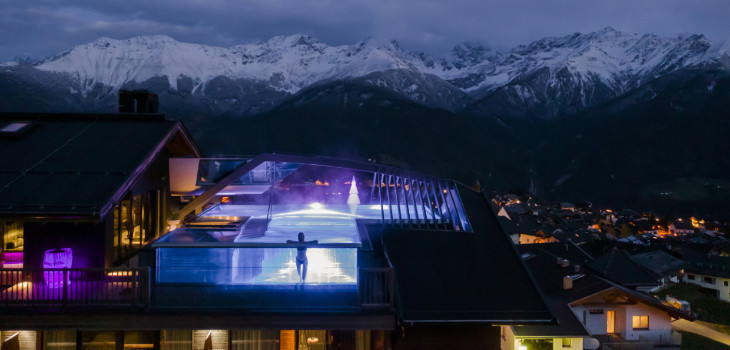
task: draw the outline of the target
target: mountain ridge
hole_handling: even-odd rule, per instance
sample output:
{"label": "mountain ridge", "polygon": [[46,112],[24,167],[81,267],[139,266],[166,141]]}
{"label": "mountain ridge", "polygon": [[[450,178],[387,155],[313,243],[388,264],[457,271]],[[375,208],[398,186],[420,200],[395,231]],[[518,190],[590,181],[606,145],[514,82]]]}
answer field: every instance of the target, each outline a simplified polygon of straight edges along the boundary
{"label": "mountain ridge", "polygon": [[[436,57],[420,52],[403,51],[394,41],[379,45],[374,39],[366,39],[352,45],[330,46],[304,34],[278,36],[255,44],[236,45],[228,48],[180,42],[164,35],[143,36],[120,40],[101,38],[51,57],[32,65],[41,72],[66,74],[68,81],[61,84],[69,86],[82,98],[99,85],[111,92],[131,86],[144,88],[145,82],[165,76],[168,86],[155,87],[177,91],[180,79],[192,84],[191,95],[203,98],[208,92],[207,85],[220,78],[238,82],[235,90],[242,91],[234,97],[217,102],[220,106],[235,105],[224,113],[250,115],[263,112],[265,108],[245,108],[253,90],[263,91],[263,95],[292,96],[302,89],[326,82],[380,75],[377,79],[366,80],[401,94],[415,102],[456,112],[470,108],[493,109],[496,98],[499,109],[512,109],[512,117],[550,119],[565,113],[573,114],[621,95],[658,77],[685,67],[716,61],[730,50],[730,42],[715,47],[702,35],[690,34],[669,38],[648,34],[627,34],[608,27],[596,32],[545,38],[504,51],[493,51],[482,45],[469,42],[456,45],[448,57]],[[12,71],[13,65],[4,64],[4,71]],[[557,97],[566,103],[553,103]]]}
{"label": "mountain ridge", "polygon": [[[237,55],[213,47],[180,45],[170,38],[150,37],[129,53],[102,37],[89,47],[34,64],[27,62],[0,64],[0,110],[34,112],[116,112],[118,89],[146,89],[159,94],[161,112],[184,121],[207,154],[273,152],[303,152],[368,159],[395,166],[418,169],[470,183],[477,179],[489,189],[524,189],[560,200],[589,200],[597,205],[630,206],[668,210],[683,207],[703,209],[699,212],[726,215],[730,163],[724,153],[730,146],[726,134],[730,132],[730,42],[712,44],[703,36],[690,34],[674,38],[622,33],[608,28],[599,32],[547,38],[507,51],[495,51],[470,43],[457,46],[449,59],[404,51],[394,42],[380,45],[373,40],[333,48],[305,35],[281,36],[262,43],[236,48]],[[213,70],[197,65],[167,67],[169,74],[160,75],[152,68],[181,58],[190,46],[199,53],[196,63],[206,61],[209,54],[222,64]],[[61,56],[83,59],[85,69],[99,77],[73,78],[70,72],[39,69],[42,64],[58,63]],[[256,73],[261,66],[261,77],[237,74],[226,64],[234,59]],[[666,195],[688,181],[699,185],[699,190],[683,197]],[[184,67],[210,73],[209,81],[180,74]],[[120,69],[95,69],[97,62],[118,62]],[[109,51],[105,56],[83,55],[87,49]],[[104,84],[105,77],[119,79],[121,87]],[[500,79],[507,82],[485,87]]]}

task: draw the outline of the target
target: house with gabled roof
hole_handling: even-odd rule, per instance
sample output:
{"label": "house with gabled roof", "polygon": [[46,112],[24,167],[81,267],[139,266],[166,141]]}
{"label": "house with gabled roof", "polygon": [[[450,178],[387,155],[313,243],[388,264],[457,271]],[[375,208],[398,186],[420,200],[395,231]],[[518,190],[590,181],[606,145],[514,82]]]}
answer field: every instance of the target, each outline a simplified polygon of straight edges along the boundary
{"label": "house with gabled roof", "polygon": [[680,276],[684,274],[684,269],[688,264],[684,261],[677,258],[662,250],[658,249],[653,251],[631,255],[631,259],[638,264],[652,271],[661,277],[662,284],[666,284],[670,282],[678,283]]}
{"label": "house with gabled roof", "polygon": [[614,247],[603,255],[595,258],[585,266],[599,276],[631,289],[646,291],[650,290],[660,285],[661,276],[635,262],[628,253],[618,247]]}
{"label": "house with gabled roof", "polygon": [[173,157],[201,157],[199,149],[182,123],[165,119],[163,115],[154,113],[75,114],[0,113],[0,149],[0,240],[2,244],[0,258],[6,266],[41,269],[46,250],[60,248],[72,249],[74,268],[93,268],[110,267],[128,258],[145,243],[166,232],[172,206],[168,178],[168,158]]}
{"label": "house with gabled roof", "polygon": [[716,298],[722,301],[730,302],[730,257],[721,255],[718,251],[709,246],[694,244],[687,244],[681,247],[682,254],[687,263],[681,278],[681,283],[693,284],[705,288],[713,290]]}
{"label": "house with gabled roof", "polygon": [[627,288],[601,277],[582,267],[590,258],[580,250],[554,243],[548,244],[518,246],[528,270],[532,273],[545,296],[549,307],[558,322],[552,325],[502,326],[502,349],[540,348],[567,349],[596,349],[600,347],[615,348],[629,347],[634,348],[662,346],[678,346],[681,342],[681,334],[671,331],[671,320],[679,318],[695,320],[690,313],[676,308],[647,294]]}

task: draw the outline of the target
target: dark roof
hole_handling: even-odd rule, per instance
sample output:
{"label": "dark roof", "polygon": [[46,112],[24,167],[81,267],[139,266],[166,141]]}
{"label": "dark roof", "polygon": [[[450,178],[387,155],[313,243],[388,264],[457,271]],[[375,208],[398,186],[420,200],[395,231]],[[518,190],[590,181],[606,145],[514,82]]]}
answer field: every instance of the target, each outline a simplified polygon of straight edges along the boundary
{"label": "dark roof", "polygon": [[657,285],[657,281],[660,276],[634,262],[628,253],[618,248],[613,248],[605,254],[597,258],[586,264],[587,267],[601,276],[624,286],[646,286]]}
{"label": "dark roof", "polygon": [[15,121],[31,121],[31,127],[20,135],[1,135],[0,143],[0,215],[63,215],[101,217],[108,211],[113,198],[141,172],[173,137],[183,138],[188,147],[189,153],[199,155],[199,151],[179,121],[166,120],[162,114],[47,114],[25,113],[0,113],[0,127]]}
{"label": "dark roof", "polygon": [[[584,263],[587,257],[577,249],[570,247],[565,251],[565,243],[548,243],[542,244],[518,245],[520,252],[531,252],[533,256],[524,262],[532,272],[536,279],[539,287],[546,296],[551,313],[555,316],[558,324],[512,327],[517,336],[554,336],[577,337],[590,335],[569,307],[570,302],[601,291],[609,287],[607,283],[589,274],[573,281],[573,288],[567,290],[563,289],[563,276],[575,274],[574,265]],[[572,264],[567,267],[562,267],[557,264],[557,258],[568,259]]]}
{"label": "dark roof", "polygon": [[687,221],[683,220],[683,221],[676,220],[672,222],[672,223],[676,229],[687,230],[694,230],[694,228],[689,221]]}
{"label": "dark roof", "polygon": [[478,322],[507,324],[548,323],[553,319],[542,297],[506,234],[501,229],[485,197],[463,186],[458,186],[459,192],[474,232],[410,230],[386,227],[383,239],[385,251],[395,271],[398,312],[398,317],[407,322]]}
{"label": "dark roof", "polygon": [[650,270],[658,274],[666,277],[674,274],[683,269],[687,263],[661,250],[656,250],[650,252],[642,253],[631,256],[632,260]]}
{"label": "dark roof", "polygon": [[713,254],[713,249],[708,246],[693,244],[687,244],[681,247],[682,254],[687,263],[685,270],[685,272],[700,274],[717,277],[730,278],[730,257],[717,255]]}
{"label": "dark roof", "polygon": [[528,212],[528,210],[525,205],[521,203],[516,203],[518,204],[514,204],[506,206],[505,205],[505,210],[511,215],[522,215]]}

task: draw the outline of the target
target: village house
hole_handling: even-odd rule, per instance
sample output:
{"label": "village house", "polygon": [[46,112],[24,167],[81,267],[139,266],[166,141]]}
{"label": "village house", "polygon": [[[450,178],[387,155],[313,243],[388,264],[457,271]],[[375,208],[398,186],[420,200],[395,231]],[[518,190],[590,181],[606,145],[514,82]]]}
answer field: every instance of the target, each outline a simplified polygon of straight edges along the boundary
{"label": "village house", "polygon": [[522,349],[537,348],[560,349],[637,348],[676,347],[681,343],[681,334],[671,331],[671,321],[680,318],[695,320],[691,314],[652,297],[647,294],[627,288],[603,278],[597,276],[591,271],[584,269],[580,266],[591,259],[577,249],[567,249],[561,244],[519,245],[526,266],[534,274],[552,312],[558,320],[558,325],[503,326],[502,335],[502,349]]}

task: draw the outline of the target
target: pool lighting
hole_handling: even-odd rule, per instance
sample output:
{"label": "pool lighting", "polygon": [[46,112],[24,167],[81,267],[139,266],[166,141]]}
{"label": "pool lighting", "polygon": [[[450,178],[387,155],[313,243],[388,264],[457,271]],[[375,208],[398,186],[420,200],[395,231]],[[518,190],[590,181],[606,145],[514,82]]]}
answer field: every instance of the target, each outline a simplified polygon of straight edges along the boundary
{"label": "pool lighting", "polygon": [[314,202],[316,203],[312,203],[308,206],[310,206],[310,208],[315,209],[322,209],[325,207],[320,203]]}

